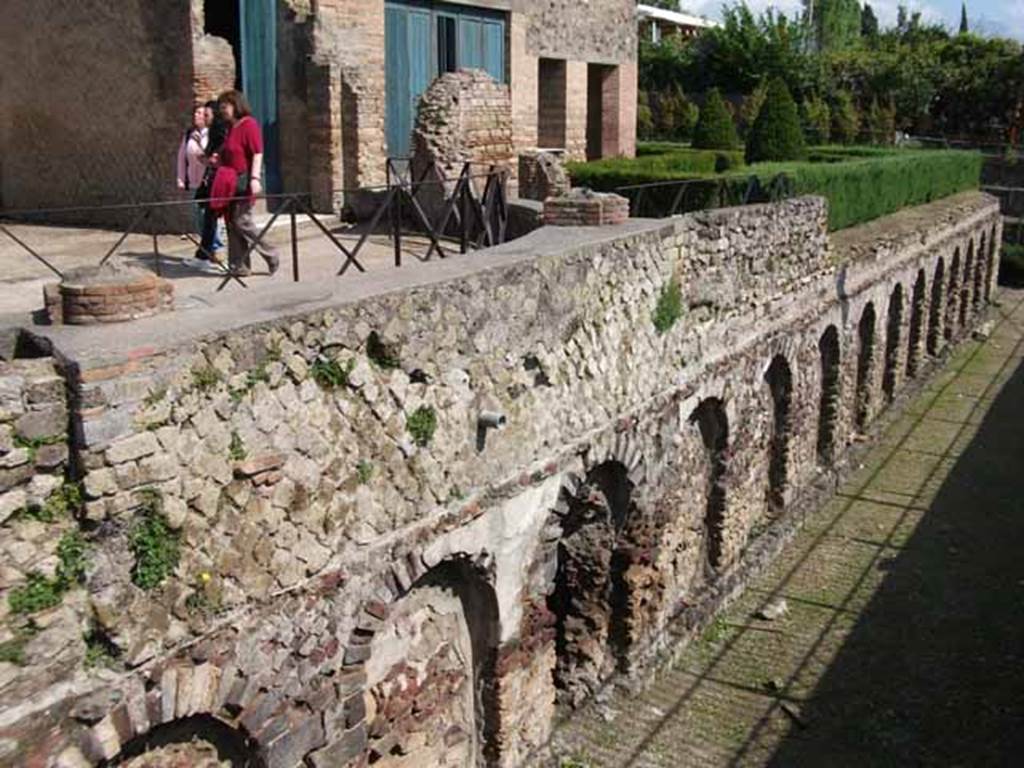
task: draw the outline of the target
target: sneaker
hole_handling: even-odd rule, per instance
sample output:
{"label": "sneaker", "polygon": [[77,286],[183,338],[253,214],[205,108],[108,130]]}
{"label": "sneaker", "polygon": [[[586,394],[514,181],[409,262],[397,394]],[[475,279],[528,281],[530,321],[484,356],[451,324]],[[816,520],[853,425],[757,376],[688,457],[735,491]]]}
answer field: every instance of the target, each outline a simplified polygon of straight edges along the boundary
{"label": "sneaker", "polygon": [[264,256],[270,275],[273,276],[277,272],[280,266],[280,262],[279,258],[275,255]]}
{"label": "sneaker", "polygon": [[234,276],[242,277],[246,277],[251,275],[251,271],[249,267],[242,265],[236,266],[229,266],[229,273]]}
{"label": "sneaker", "polygon": [[200,247],[195,251],[194,258],[200,261],[210,261],[210,255],[204,248]]}

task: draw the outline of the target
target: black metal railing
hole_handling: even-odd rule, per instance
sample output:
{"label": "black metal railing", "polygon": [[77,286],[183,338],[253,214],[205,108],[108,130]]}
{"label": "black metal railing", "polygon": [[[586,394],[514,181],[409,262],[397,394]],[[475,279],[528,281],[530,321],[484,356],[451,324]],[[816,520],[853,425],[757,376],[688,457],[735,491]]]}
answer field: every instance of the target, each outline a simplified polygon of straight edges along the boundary
{"label": "black metal railing", "polygon": [[[386,185],[340,191],[344,197],[362,196],[375,202],[369,221],[358,225],[362,230],[356,243],[346,245],[313,209],[309,193],[264,194],[258,197],[267,202],[271,214],[255,239],[247,245],[244,264],[263,243],[274,224],[285,215],[290,221],[290,251],[293,282],[300,282],[300,242],[297,219],[303,215],[330,242],[343,259],[336,275],[344,275],[351,266],[361,273],[367,271],[359,257],[372,235],[386,235],[393,243],[396,268],[402,265],[402,240],[405,233],[421,233],[431,241],[422,261],[429,261],[435,253],[443,259],[455,248],[462,253],[499,244],[506,240],[508,216],[507,191],[508,171],[494,166],[475,172],[471,163],[466,163],[454,179],[448,179],[439,167],[429,168],[416,179],[388,160]],[[44,254],[10,229],[10,222],[51,224],[56,219],[71,219],[122,212],[128,216],[128,224],[117,232],[117,239],[104,253],[97,264],[106,264],[132,234],[140,234],[157,212],[208,203],[208,198],[30,209],[0,210],[0,232],[61,279],[65,274]],[[212,260],[213,253],[205,253],[223,274],[218,291],[233,282],[248,288],[244,273]],[[155,272],[163,275],[160,233],[147,233],[152,239]],[[193,232],[171,232],[162,236],[183,234],[198,250],[206,250]],[[220,198],[217,202],[231,202],[252,199],[248,197]],[[433,192],[430,204],[425,201],[429,190]]]}
{"label": "black metal railing", "polygon": [[630,200],[630,216],[641,218],[662,218],[693,211],[770,202],[785,199],[794,196],[794,187],[791,177],[781,173],[764,182],[757,176],[742,177],[736,176],[710,178],[670,180],[620,186],[614,191]]}

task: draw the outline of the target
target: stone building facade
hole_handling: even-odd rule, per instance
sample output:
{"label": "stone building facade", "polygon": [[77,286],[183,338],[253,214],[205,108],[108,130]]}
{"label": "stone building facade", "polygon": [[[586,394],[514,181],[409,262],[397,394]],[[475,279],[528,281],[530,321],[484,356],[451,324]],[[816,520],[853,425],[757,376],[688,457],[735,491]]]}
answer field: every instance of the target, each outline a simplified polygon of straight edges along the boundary
{"label": "stone building facade", "polygon": [[[435,77],[452,68],[487,68],[511,91],[514,152],[533,150],[540,143],[565,150],[571,157],[627,155],[634,153],[637,67],[635,5],[631,0],[474,0],[206,0],[111,3],[106,0],[10,0],[0,35],[0,115],[0,207],[11,209],[161,200],[173,193],[173,157],[190,116],[191,104],[234,86],[245,86],[268,137],[268,181],[271,191],[311,192],[318,210],[336,210],[345,190],[383,183],[387,156],[407,154],[406,142],[419,95]],[[76,220],[96,219],[96,212],[81,212]]]}
{"label": "stone building facade", "polygon": [[[662,650],[669,621],[698,628],[799,522],[799,497],[843,468],[847,448],[912,379],[918,379],[981,318],[994,286],[1001,222],[995,199],[969,192],[829,236],[824,200],[809,198],[602,229],[545,229],[476,258],[446,262],[447,270],[400,290],[335,301],[256,323],[204,314],[160,344],[158,317],[133,323],[116,352],[94,330],[55,328],[31,339],[53,362],[33,362],[32,372],[61,369],[67,383],[71,479],[81,481],[84,500],[73,525],[85,547],[73,579],[29,575],[5,549],[0,674],[0,765],[87,766],[146,753],[197,763],[214,745],[272,766],[519,766],[543,749],[559,702],[576,705],[612,673],[636,674]],[[40,522],[19,508],[3,524],[25,551],[69,567],[55,536],[39,536]],[[34,387],[16,367],[0,370],[4,407],[32,411]],[[56,588],[58,601],[27,611],[25,589],[32,577]]]}

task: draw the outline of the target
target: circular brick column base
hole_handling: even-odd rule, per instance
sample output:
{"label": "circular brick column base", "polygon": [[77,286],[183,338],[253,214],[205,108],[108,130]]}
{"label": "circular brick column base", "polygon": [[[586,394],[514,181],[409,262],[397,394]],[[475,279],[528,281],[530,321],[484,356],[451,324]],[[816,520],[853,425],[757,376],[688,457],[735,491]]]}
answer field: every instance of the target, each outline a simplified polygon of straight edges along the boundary
{"label": "circular brick column base", "polygon": [[173,309],[173,286],[167,281],[143,270],[132,267],[106,265],[98,267],[89,267],[68,271],[60,283],[44,286],[45,307],[51,323],[83,325],[122,322],[151,316]]}

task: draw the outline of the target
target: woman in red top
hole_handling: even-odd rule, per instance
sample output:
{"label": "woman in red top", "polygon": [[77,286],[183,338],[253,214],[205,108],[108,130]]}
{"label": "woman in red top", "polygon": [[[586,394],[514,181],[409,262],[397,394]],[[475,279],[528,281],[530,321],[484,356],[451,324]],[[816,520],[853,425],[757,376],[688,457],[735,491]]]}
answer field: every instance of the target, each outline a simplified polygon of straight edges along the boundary
{"label": "woman in red top", "polygon": [[[213,207],[227,208],[227,224],[229,244],[229,264],[231,271],[237,274],[249,274],[251,268],[250,255],[255,248],[263,257],[272,275],[278,270],[279,260],[275,250],[264,241],[258,241],[260,230],[253,218],[254,199],[263,192],[262,178],[263,168],[263,142],[259,124],[253,116],[244,94],[234,90],[223,93],[217,100],[221,116],[229,128],[220,153],[212,158],[218,166],[211,193]],[[229,203],[215,198],[242,197]]]}

